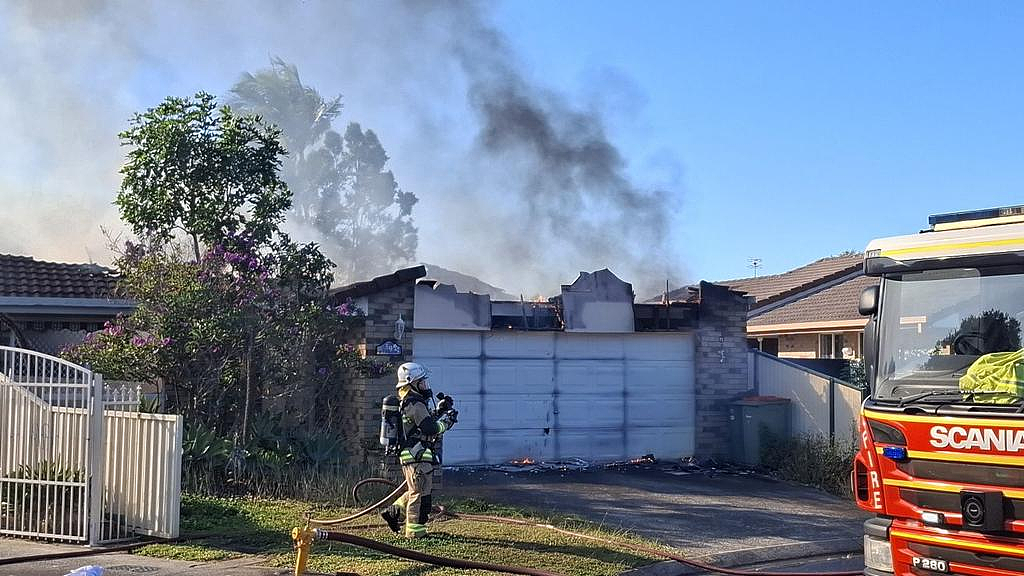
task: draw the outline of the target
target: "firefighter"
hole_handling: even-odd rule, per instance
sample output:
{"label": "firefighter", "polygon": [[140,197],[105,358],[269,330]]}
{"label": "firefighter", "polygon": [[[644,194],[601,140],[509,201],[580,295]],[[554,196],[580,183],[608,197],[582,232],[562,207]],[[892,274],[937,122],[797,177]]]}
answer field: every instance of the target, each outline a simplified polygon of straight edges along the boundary
{"label": "firefighter", "polygon": [[417,363],[410,362],[400,365],[397,371],[398,381],[396,386],[399,395],[402,420],[399,441],[399,459],[407,487],[406,493],[397,500],[395,504],[380,514],[394,533],[400,533],[400,518],[404,508],[405,518],[405,537],[410,538],[425,537],[427,519],[432,507],[432,476],[436,465],[440,463],[436,453],[437,443],[441,435],[456,422],[458,413],[452,408],[450,397],[442,401],[433,415],[427,405],[432,395],[428,383],[429,370]]}

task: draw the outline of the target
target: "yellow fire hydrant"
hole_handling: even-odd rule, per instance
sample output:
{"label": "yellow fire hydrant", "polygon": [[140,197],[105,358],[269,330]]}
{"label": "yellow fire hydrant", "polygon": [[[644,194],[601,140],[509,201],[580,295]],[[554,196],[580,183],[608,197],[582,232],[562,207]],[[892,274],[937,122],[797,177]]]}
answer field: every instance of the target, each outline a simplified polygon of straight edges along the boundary
{"label": "yellow fire hydrant", "polygon": [[311,546],[315,536],[315,530],[307,526],[303,528],[297,527],[293,528],[291,535],[297,551],[296,563],[294,576],[302,576],[305,574],[310,552]]}

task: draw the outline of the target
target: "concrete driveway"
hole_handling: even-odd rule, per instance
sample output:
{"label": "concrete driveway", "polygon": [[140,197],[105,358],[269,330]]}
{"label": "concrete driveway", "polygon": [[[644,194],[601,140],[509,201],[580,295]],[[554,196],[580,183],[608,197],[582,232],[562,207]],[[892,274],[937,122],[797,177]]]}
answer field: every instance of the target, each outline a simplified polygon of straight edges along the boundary
{"label": "concrete driveway", "polygon": [[862,525],[867,516],[850,501],[837,498],[816,490],[753,476],[692,474],[676,476],[664,471],[648,470],[512,473],[466,469],[444,473],[444,494],[454,497],[475,497],[495,502],[578,516],[591,521],[622,528],[682,550],[692,556],[706,556],[713,561],[736,565],[839,552],[859,551],[862,544]]}

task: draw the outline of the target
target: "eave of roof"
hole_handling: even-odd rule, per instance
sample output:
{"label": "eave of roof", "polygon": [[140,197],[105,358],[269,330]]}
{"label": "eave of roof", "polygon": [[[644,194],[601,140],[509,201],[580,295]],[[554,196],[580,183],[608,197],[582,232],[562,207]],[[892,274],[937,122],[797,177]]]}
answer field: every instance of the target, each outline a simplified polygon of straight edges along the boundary
{"label": "eave of roof", "polygon": [[0,300],[0,312],[16,315],[23,314],[39,315],[106,316],[113,314],[131,312],[135,307],[134,301],[122,299],[88,298],[72,298],[8,296],[2,296]]}

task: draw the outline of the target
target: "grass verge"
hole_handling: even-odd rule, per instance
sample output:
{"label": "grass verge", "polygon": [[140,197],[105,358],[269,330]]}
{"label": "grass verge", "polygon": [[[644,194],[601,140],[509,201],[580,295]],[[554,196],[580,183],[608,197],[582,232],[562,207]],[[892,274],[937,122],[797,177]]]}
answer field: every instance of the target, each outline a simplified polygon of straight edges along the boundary
{"label": "grass verge", "polygon": [[[629,569],[653,563],[654,558],[604,546],[599,543],[538,528],[453,520],[431,523],[431,536],[422,540],[408,541],[391,533],[375,515],[356,523],[360,528],[351,531],[362,536],[436,555],[539,568],[574,576],[612,576]],[[269,565],[284,566],[294,565],[294,554],[289,534],[292,527],[301,524],[303,513],[312,508],[308,503],[283,500],[232,499],[185,495],[182,501],[182,534],[218,533],[224,535],[180,544],[161,544],[144,547],[137,554],[194,561],[222,560],[247,554],[267,556]],[[312,572],[354,574],[362,576],[439,576],[443,574],[488,575],[493,573],[439,568],[399,559],[377,552],[331,542],[316,542],[308,569]],[[579,532],[656,546],[624,532],[609,529],[572,518],[540,515],[512,507],[491,505],[480,501],[462,500],[444,503],[449,508],[466,512],[535,519]],[[322,505],[313,507],[317,516],[338,517],[351,511],[345,508]]]}

